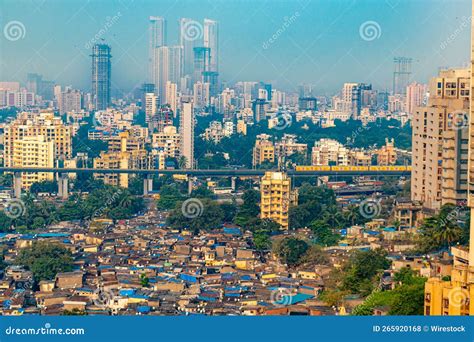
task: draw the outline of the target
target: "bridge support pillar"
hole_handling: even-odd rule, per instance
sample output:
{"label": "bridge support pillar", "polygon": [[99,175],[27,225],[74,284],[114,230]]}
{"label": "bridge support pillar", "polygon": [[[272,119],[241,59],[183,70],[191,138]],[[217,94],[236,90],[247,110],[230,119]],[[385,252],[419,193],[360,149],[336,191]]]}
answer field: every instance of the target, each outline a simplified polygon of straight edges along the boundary
{"label": "bridge support pillar", "polygon": [[18,199],[21,198],[21,194],[22,182],[21,172],[14,172],[13,177],[14,195],[14,197]]}
{"label": "bridge support pillar", "polygon": [[153,175],[151,174],[147,174],[144,176],[143,183],[143,194],[146,195],[153,191]]}
{"label": "bridge support pillar", "polygon": [[192,194],[193,188],[194,177],[188,176],[188,195]]}
{"label": "bridge support pillar", "polygon": [[66,200],[68,199],[69,195],[68,175],[65,173],[60,173],[58,179],[58,195],[61,199]]}

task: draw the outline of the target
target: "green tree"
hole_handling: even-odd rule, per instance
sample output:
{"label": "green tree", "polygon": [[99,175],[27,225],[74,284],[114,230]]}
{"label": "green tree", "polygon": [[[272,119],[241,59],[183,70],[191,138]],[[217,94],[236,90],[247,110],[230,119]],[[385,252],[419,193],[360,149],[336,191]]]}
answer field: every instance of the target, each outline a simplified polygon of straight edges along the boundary
{"label": "green tree", "polygon": [[329,224],[321,220],[316,220],[311,223],[310,228],[313,232],[315,236],[315,243],[322,246],[332,246],[336,245],[341,238],[340,234],[334,232],[329,225]]}
{"label": "green tree", "polygon": [[145,275],[147,274],[143,273],[140,276],[140,283],[142,287],[149,287],[149,278]]}
{"label": "green tree", "polygon": [[299,264],[301,259],[308,250],[309,246],[305,241],[297,238],[291,237],[286,237],[279,241],[276,245],[274,249],[275,253],[283,263],[293,266]]}
{"label": "green tree", "polygon": [[36,282],[43,280],[50,280],[54,278],[57,273],[63,272],[72,271],[72,265],[73,261],[71,253],[65,248],[58,244],[45,241],[35,241],[30,248],[28,247],[21,250],[15,262],[18,265],[22,265],[26,267],[31,271]]}
{"label": "green tree", "polygon": [[160,209],[164,209],[166,210],[175,208],[177,203],[184,200],[185,196],[181,194],[177,187],[173,185],[163,185],[160,190],[160,197],[157,203],[157,207]]}
{"label": "green tree", "polygon": [[237,215],[235,219],[235,223],[241,226],[245,226],[249,221],[259,216],[260,210],[259,206],[260,196],[259,192],[255,190],[246,190],[242,196],[243,202],[238,211]]}
{"label": "green tree", "polygon": [[375,250],[361,251],[354,251],[347,262],[343,267],[344,274],[342,284],[342,289],[350,291],[352,293],[366,295],[370,293],[378,282],[382,271],[388,269],[392,263],[387,257],[387,252],[380,249]]}
{"label": "green tree", "polygon": [[178,202],[174,210],[171,211],[167,219],[167,223],[172,227],[178,229],[185,229],[197,232],[201,230],[208,230],[217,228],[221,226],[224,216],[224,214],[220,206],[214,201],[207,199],[190,199],[190,202]]}

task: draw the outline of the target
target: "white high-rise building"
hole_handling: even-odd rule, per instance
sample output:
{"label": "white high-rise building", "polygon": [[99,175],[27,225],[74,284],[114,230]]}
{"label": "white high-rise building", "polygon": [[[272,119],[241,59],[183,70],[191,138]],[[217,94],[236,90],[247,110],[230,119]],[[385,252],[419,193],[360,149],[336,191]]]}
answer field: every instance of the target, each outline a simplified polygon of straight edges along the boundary
{"label": "white high-rise building", "polygon": [[150,122],[152,117],[156,114],[157,108],[157,96],[153,93],[146,93],[145,96],[145,106],[146,122]]}
{"label": "white high-rise building", "polygon": [[193,102],[196,108],[199,109],[209,106],[210,102],[210,85],[211,84],[207,83],[198,82],[194,84],[193,89]]}
{"label": "white high-rise building", "polygon": [[156,92],[159,97],[160,103],[164,103],[166,99],[166,85],[168,81],[177,84],[180,82],[182,75],[182,46],[163,46],[155,49],[155,70],[153,82],[155,85]]}
{"label": "white high-rise building", "polygon": [[427,92],[427,87],[425,84],[421,84],[414,82],[407,86],[406,93],[406,102],[405,109],[407,113],[411,115],[415,112],[416,108],[422,106]]}
{"label": "white high-rise building", "polygon": [[219,62],[219,51],[218,42],[219,38],[218,27],[218,22],[210,19],[204,19],[204,47],[210,48],[210,66],[209,71],[218,72]]}
{"label": "white high-rise building", "polygon": [[166,20],[161,17],[151,16],[149,19],[149,45],[148,49],[149,53],[149,81],[152,82],[157,79],[155,75],[157,71],[156,68],[156,58],[155,54],[156,52],[156,48],[166,45],[167,34],[166,25]]}
{"label": "white high-rise building", "polygon": [[166,103],[170,105],[171,109],[173,112],[173,116],[176,117],[177,115],[177,107],[178,101],[177,88],[177,84],[169,81],[166,84],[166,93],[165,91],[166,97]]}
{"label": "white high-rise building", "polygon": [[185,159],[186,163],[184,168],[193,168],[194,164],[194,119],[193,106],[191,102],[186,102],[182,104],[180,128],[181,138],[181,154]]}

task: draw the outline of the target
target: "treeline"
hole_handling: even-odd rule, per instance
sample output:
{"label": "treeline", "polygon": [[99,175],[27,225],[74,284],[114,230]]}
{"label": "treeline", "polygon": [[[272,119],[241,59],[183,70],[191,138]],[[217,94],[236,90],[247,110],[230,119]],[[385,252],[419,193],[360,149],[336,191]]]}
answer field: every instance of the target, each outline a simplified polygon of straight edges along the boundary
{"label": "treeline", "polygon": [[[196,131],[195,148],[195,154],[198,158],[198,167],[204,169],[212,169],[239,165],[252,168],[252,150],[255,145],[256,136],[263,133],[273,136],[274,141],[279,140],[285,134],[294,134],[298,136],[300,142],[308,144],[308,152],[316,141],[325,138],[334,139],[353,148],[367,148],[384,145],[386,138],[394,138],[396,146],[403,149],[411,149],[412,132],[409,123],[402,126],[398,120],[378,120],[364,127],[360,121],[350,120],[344,122],[336,120],[336,127],[324,128],[314,124],[309,120],[295,121],[283,130],[268,129],[268,122],[264,121],[248,127],[247,135],[234,134],[230,137],[223,138],[218,144],[204,140],[199,136],[204,130],[212,119],[219,120],[218,116],[214,118],[199,118]],[[308,155],[296,155],[289,159],[296,163],[308,163],[309,152]],[[229,159],[224,158],[224,152],[228,154]]]}

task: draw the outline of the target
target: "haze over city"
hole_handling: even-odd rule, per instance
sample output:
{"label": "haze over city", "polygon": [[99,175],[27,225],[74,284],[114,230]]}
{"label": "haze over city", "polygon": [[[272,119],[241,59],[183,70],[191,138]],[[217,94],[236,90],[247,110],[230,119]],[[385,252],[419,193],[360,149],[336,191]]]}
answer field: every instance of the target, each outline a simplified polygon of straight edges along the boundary
{"label": "haze over city", "polygon": [[[162,16],[167,20],[169,45],[178,44],[178,18],[187,17],[200,21],[205,17],[219,22],[220,36],[220,79],[231,83],[238,80],[253,81],[264,80],[283,90],[294,91],[299,83],[315,84],[319,94],[329,95],[337,91],[344,81],[371,83],[378,89],[391,89],[392,57],[397,56],[413,57],[413,78],[424,83],[441,67],[466,65],[469,60],[469,30],[461,24],[462,14],[468,14],[470,2],[466,0],[446,0],[424,1],[420,0],[298,1],[155,1],[128,0],[118,1],[107,0],[103,1],[25,1],[1,0],[3,23],[16,19],[25,25],[25,37],[18,41],[1,40],[0,45],[0,75],[2,79],[24,79],[26,72],[36,72],[51,80],[90,91],[89,55],[91,50],[85,46],[98,33],[112,48],[113,81],[112,94],[119,90],[127,93],[145,81],[147,69],[148,16]],[[359,34],[360,26],[369,20],[380,24],[380,36],[370,41],[362,40]],[[277,34],[275,41],[264,48],[264,44],[282,28],[285,34]],[[107,28],[106,23],[119,13],[120,17]],[[296,18],[286,28],[283,24],[297,14]],[[454,31],[456,37],[444,48]]]}

